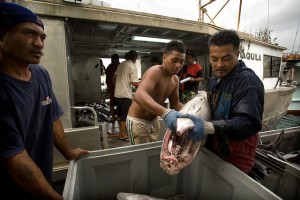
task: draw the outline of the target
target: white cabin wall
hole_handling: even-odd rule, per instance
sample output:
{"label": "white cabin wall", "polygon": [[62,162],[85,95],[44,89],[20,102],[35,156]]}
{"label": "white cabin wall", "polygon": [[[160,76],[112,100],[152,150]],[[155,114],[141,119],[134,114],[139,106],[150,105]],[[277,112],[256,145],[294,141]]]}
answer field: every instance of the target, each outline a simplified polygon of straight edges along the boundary
{"label": "white cabin wall", "polygon": [[240,55],[239,59],[241,59],[245,62],[246,66],[252,69],[264,83],[265,89],[271,89],[275,87],[278,80],[278,78],[263,78],[263,74],[264,66],[263,59],[264,55],[280,57],[281,59],[283,52],[283,51],[251,42],[250,41],[250,45],[248,41],[242,41],[242,46],[244,50],[244,57],[241,52]]}
{"label": "white cabin wall", "polygon": [[137,69],[138,76],[139,80],[142,76],[142,62],[140,61],[142,61],[140,56],[139,55],[136,61],[135,65]]}
{"label": "white cabin wall", "polygon": [[99,57],[93,56],[95,57],[87,56],[74,56],[73,54],[72,59],[72,75],[74,87],[74,93],[75,103],[82,102],[88,102],[90,103],[95,102],[99,102],[100,100],[101,89],[100,82],[100,67],[99,65],[96,69],[95,67],[99,62]]}
{"label": "white cabin wall", "polygon": [[70,88],[70,75],[68,65],[68,52],[66,47],[67,45],[64,22],[63,20],[47,18],[42,18],[44,25],[44,30],[47,35],[45,42],[44,55],[41,60],[40,64],[45,67],[48,71],[52,80],[52,84],[53,90],[60,105],[64,112],[63,116],[60,118],[64,128],[71,128],[72,126],[71,118],[70,101],[70,90],[73,88]]}
{"label": "white cabin wall", "polygon": [[151,67],[152,67],[151,59],[153,56],[157,56],[160,60],[162,63],[162,53],[152,53],[151,55],[147,55],[141,56],[140,61],[140,68],[141,66],[140,73],[142,77],[146,70],[147,70]]}

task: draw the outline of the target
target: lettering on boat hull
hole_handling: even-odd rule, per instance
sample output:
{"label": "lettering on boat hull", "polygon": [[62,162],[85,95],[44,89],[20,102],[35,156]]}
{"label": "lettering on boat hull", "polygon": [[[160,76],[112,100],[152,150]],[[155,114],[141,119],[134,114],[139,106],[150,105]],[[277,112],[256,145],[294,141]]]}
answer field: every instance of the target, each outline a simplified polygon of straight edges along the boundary
{"label": "lettering on boat hull", "polygon": [[240,59],[245,59],[250,60],[261,61],[261,56],[260,54],[252,53],[246,52],[248,53],[242,52],[240,54]]}

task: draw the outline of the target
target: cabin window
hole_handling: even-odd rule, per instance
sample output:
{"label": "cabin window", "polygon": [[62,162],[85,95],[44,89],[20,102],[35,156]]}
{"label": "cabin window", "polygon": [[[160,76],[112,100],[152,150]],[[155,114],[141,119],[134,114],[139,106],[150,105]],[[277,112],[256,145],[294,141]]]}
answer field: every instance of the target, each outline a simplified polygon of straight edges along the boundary
{"label": "cabin window", "polygon": [[279,57],[270,56],[264,55],[263,60],[264,70],[263,77],[266,78],[275,77],[279,77],[279,73],[280,69],[281,58]]}

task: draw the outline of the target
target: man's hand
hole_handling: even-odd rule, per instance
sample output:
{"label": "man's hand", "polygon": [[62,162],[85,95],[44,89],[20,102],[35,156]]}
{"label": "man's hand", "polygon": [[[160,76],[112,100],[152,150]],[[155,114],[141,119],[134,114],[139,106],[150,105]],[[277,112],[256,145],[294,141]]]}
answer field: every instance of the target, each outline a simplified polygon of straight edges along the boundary
{"label": "man's hand", "polygon": [[168,128],[171,129],[172,132],[175,132],[176,130],[177,118],[183,117],[183,114],[180,113],[172,109],[173,110],[168,110],[167,112],[162,115],[164,116],[162,116]]}
{"label": "man's hand", "polygon": [[201,119],[195,116],[190,114],[186,114],[186,117],[192,120],[194,123],[195,124],[193,128],[188,132],[188,136],[194,141],[198,141],[203,139],[205,136],[204,125],[204,121]]}
{"label": "man's hand", "polygon": [[74,156],[72,159],[77,159],[82,155],[91,153],[89,151],[84,149],[78,148],[75,149],[74,148],[72,152]]}

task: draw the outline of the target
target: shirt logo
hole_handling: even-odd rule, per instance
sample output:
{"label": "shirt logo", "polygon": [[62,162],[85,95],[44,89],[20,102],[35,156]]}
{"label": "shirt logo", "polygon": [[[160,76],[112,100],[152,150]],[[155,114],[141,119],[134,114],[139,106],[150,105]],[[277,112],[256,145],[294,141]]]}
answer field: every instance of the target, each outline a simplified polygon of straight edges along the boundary
{"label": "shirt logo", "polygon": [[42,106],[48,105],[52,103],[52,99],[48,97],[47,96],[46,100],[45,100],[41,102]]}

